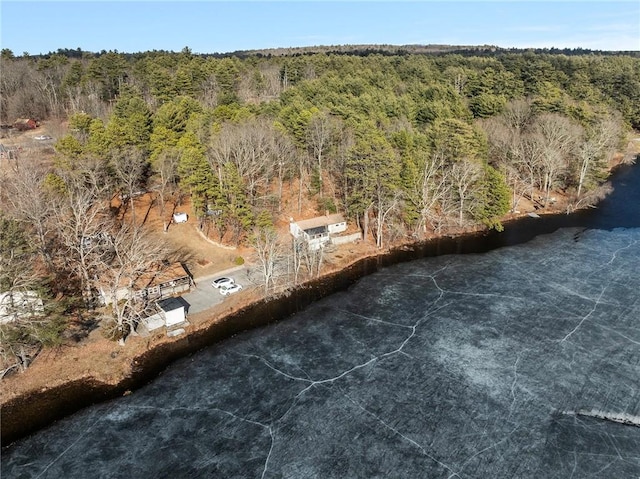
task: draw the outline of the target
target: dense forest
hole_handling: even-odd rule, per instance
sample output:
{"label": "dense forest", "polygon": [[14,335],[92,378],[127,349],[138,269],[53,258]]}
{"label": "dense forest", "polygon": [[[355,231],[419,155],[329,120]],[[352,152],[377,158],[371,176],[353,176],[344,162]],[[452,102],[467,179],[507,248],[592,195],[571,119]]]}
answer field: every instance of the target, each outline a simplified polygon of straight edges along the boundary
{"label": "dense forest", "polygon": [[[166,230],[171,213],[167,206],[188,197],[200,227],[220,242],[254,245],[267,292],[276,284],[291,284],[320,272],[321,258],[280,244],[274,228],[284,214],[296,214],[310,201],[318,212],[341,212],[363,232],[364,238],[381,248],[396,241],[478,225],[501,229],[501,219],[525,200],[543,209],[561,193],[571,209],[593,204],[603,193],[608,162],[631,128],[640,128],[640,59],[631,53],[503,51],[487,48],[454,52],[449,49],[397,50],[369,46],[278,54],[259,52],[230,55],[195,55],[187,47],[179,53],[160,51],[131,54],[67,50],[36,57],[1,50],[0,121],[9,126],[19,118],[33,118],[61,126],[50,156],[27,151],[0,164],[0,293],[35,295],[43,301],[19,301],[32,314],[20,313],[0,327],[5,370],[24,366],[41,346],[69,340],[69,317],[102,323],[110,337],[123,340],[149,306],[140,300],[119,300],[105,310],[95,302],[98,287],[114,298],[122,284],[132,285],[151,268],[181,259],[179,252],[169,251],[155,232],[147,230],[132,208],[136,191],[152,191]],[[283,278],[277,267],[279,259],[294,255],[294,278]],[[283,211],[283,191],[296,198],[294,210]],[[114,207],[114,195],[123,200]]]}

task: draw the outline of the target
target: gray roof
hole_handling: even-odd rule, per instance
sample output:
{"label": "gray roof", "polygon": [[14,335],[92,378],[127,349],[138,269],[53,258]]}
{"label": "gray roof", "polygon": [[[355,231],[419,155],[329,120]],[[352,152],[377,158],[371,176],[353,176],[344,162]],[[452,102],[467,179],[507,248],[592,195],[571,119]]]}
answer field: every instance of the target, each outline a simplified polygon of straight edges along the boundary
{"label": "gray roof", "polygon": [[162,310],[166,312],[178,309],[185,307],[185,301],[180,297],[170,297],[160,300],[156,301],[156,303]]}

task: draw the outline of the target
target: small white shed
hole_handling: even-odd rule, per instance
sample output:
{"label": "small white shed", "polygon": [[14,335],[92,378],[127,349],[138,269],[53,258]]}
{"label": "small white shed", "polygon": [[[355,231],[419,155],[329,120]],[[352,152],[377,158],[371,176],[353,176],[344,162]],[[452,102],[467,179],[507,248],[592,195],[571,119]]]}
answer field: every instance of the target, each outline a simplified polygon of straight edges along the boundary
{"label": "small white shed", "polygon": [[177,325],[182,325],[187,323],[185,306],[187,303],[180,297],[172,297],[156,301],[157,313],[143,319],[142,322],[143,328],[139,334],[145,335],[144,330],[150,332],[159,329],[163,327],[168,328],[172,328]]}
{"label": "small white shed", "polygon": [[171,327],[176,325],[183,324],[186,320],[186,314],[184,302],[177,297],[172,297],[163,299],[156,302],[165,318],[165,327]]}
{"label": "small white shed", "polygon": [[173,219],[174,223],[183,223],[187,222],[188,218],[188,215],[185,213],[176,213],[174,214],[173,215]]}

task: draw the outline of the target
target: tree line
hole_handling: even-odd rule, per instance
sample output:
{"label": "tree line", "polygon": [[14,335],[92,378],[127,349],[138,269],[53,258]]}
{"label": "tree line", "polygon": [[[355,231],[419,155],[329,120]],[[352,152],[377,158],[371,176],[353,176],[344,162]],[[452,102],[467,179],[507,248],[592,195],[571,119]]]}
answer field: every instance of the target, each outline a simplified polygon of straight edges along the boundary
{"label": "tree line", "polygon": [[[381,248],[401,238],[421,239],[427,235],[480,224],[501,230],[501,219],[525,199],[545,208],[559,191],[568,197],[569,209],[591,204],[602,196],[608,161],[630,128],[640,128],[640,60],[630,55],[575,55],[498,52],[493,55],[422,54],[314,54],[276,57],[252,56],[218,58],[195,55],[187,48],[178,53],[151,52],[129,55],[113,52],[91,55],[57,53],[36,59],[2,50],[1,111],[3,124],[22,116],[65,123],[64,133],[56,140],[52,162],[27,154],[2,169],[0,253],[0,291],[38,291],[47,313],[38,319],[2,325],[4,359],[28,357],[24,350],[62,340],[69,332],[68,317],[96,318],[95,292],[98,288],[114,298],[122,284],[132,285],[152,266],[185,258],[165,248],[156,231],[148,231],[133,207],[137,191],[151,191],[166,232],[174,206],[188,195],[200,228],[220,242],[253,244],[266,293],[279,281],[293,282],[321,271],[322,255],[297,248],[282,250],[273,226],[285,214],[298,213],[311,201],[318,212],[342,212],[363,231],[364,238]],[[149,305],[119,300],[99,317],[114,340],[125,338]]]}

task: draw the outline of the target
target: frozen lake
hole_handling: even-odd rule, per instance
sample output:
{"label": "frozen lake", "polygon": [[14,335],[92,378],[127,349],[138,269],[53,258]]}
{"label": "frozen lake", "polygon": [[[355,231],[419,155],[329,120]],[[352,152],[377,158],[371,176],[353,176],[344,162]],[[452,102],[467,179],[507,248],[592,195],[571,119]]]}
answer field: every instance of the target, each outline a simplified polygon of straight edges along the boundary
{"label": "frozen lake", "polygon": [[86,409],[4,449],[1,468],[3,478],[167,477],[274,478],[601,478],[636,478],[640,476],[640,427],[574,414],[594,410],[606,415],[640,416],[640,236],[638,203],[633,203],[621,221],[628,228],[606,229],[564,228],[516,246],[502,248],[483,254],[452,255],[423,259],[386,268],[363,279],[344,292],[331,295],[285,321],[238,335],[173,364],[156,380],[128,396]]}

